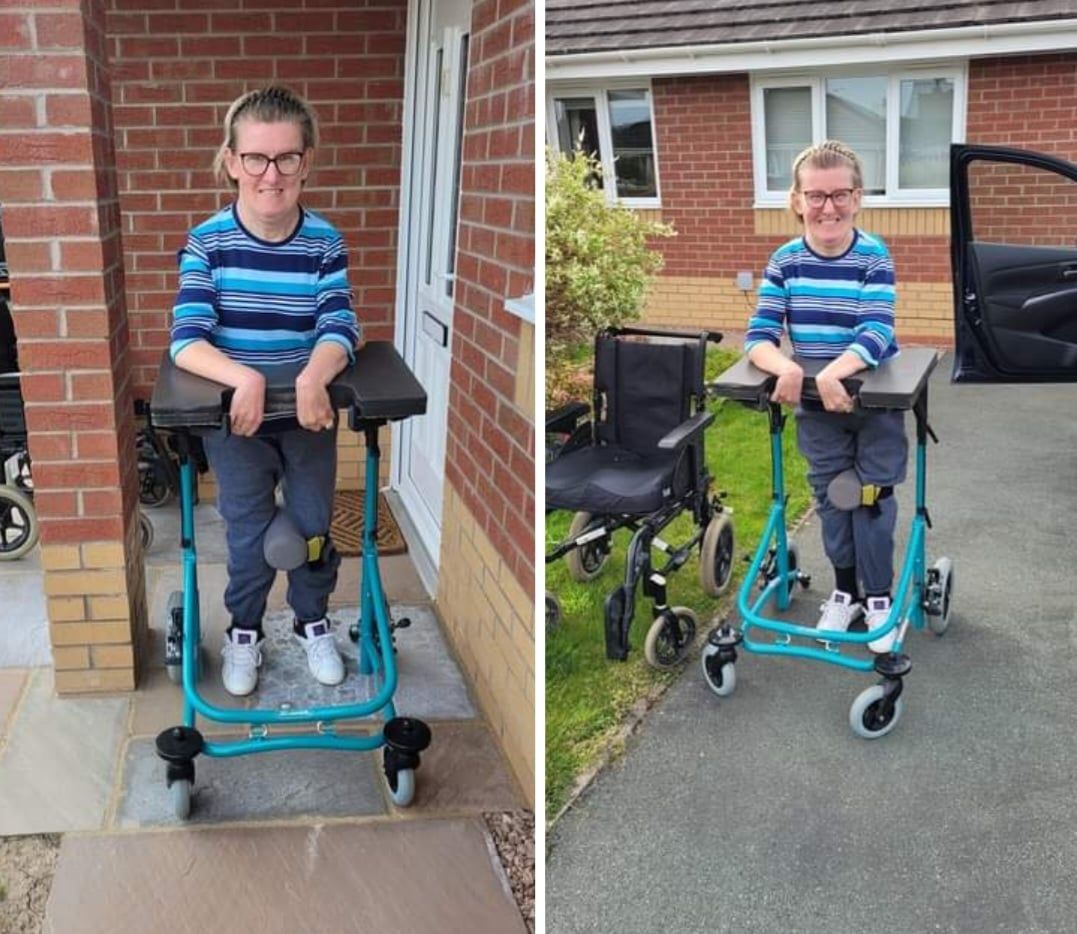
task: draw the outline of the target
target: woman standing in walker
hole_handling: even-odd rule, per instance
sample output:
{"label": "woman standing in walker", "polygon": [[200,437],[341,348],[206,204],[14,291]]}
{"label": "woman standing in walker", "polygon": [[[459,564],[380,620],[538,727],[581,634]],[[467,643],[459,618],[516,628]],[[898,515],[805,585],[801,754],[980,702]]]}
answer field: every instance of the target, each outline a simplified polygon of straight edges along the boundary
{"label": "woman standing in walker", "polygon": [[[270,87],[241,95],[231,106],[224,121],[224,140],[214,162],[215,174],[237,194],[235,202],[194,228],[180,254],[180,286],[174,310],[170,354],[179,368],[233,387],[229,427],[205,438],[206,452],[218,483],[218,506],[227,526],[229,582],[223,599],[232,619],[223,646],[223,682],[227,692],[240,697],[255,690],[262,658],[262,619],[276,571],[266,559],[266,532],[278,517],[274,491],[281,485],[286,516],[278,520],[311,546],[310,559],[289,571],[288,602],[294,612],[294,636],[305,649],[311,674],[324,685],[341,683],[345,670],[326,615],[340,560],[328,539],[336,471],[336,418],[326,387],[352,359],[360,338],[347,277],[347,256],[343,239],[331,224],[298,202],[311,168],[316,140],[316,117],[308,104],[285,87]],[[264,415],[265,379],[257,367],[304,363],[296,381],[296,414],[279,420]]]}
{"label": "woman standing in walker", "polygon": [[[835,589],[823,606],[817,629],[843,632],[863,613],[869,630],[880,627],[890,616],[896,506],[892,491],[905,478],[907,450],[903,411],[857,411],[841,380],[867,368],[874,368],[899,353],[894,331],[894,275],[892,262],[883,242],[853,226],[863,196],[862,168],[857,154],[838,141],[827,141],[804,150],[794,162],[790,206],[804,226],[804,234],[778,248],[770,258],[759,291],[757,308],[749,323],[745,346],[752,364],[778,377],[771,399],[796,407],[798,445],[809,464],[808,479],[817,500],[825,552],[834,569]],[[779,350],[781,336],[787,330],[795,356],[830,360],[815,378],[820,402],[801,398],[803,369]],[[832,500],[838,485],[851,483],[862,493],[855,508],[839,508]],[[889,652],[896,635],[896,628],[867,644],[876,653]]]}

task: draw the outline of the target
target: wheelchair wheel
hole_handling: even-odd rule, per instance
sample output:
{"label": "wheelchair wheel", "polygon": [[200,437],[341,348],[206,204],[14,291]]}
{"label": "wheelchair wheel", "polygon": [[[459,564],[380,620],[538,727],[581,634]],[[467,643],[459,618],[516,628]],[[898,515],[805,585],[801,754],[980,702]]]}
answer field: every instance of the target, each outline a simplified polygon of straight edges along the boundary
{"label": "wheelchair wheel", "polygon": [[39,533],[39,525],[32,502],[28,496],[11,486],[0,484],[0,560],[17,560],[30,551],[38,541]]}
{"label": "wheelchair wheel", "polygon": [[[575,548],[564,556],[572,579],[578,582],[584,583],[592,580],[600,574],[610,556],[610,536],[606,535]],[[574,540],[586,532],[603,526],[607,520],[605,516],[594,516],[588,512],[581,511],[575,513],[568,534],[568,541]]]}
{"label": "wheelchair wheel", "polygon": [[550,633],[556,630],[560,624],[562,612],[558,599],[555,595],[547,591],[545,594],[545,618],[546,632]]}
{"label": "wheelchair wheel", "polygon": [[700,579],[703,592],[711,597],[718,597],[727,589],[732,577],[735,544],[733,524],[727,513],[716,513],[708,524],[702,541],[700,553]]}
{"label": "wheelchair wheel", "polygon": [[647,661],[651,666],[661,670],[666,670],[674,667],[684,659],[690,650],[695,638],[697,627],[697,618],[693,611],[685,607],[675,607],[660,614],[649,629],[644,645],[644,654]]}

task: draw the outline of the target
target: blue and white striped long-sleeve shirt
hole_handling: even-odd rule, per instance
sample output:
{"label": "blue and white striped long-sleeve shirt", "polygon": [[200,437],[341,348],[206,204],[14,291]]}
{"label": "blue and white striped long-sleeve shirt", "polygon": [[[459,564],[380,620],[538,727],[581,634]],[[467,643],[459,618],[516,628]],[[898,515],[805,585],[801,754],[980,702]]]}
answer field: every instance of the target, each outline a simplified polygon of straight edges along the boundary
{"label": "blue and white striped long-sleeve shirt", "polygon": [[778,346],[784,329],[788,330],[795,355],[832,360],[846,351],[854,352],[871,368],[899,353],[894,330],[894,271],[890,256],[882,241],[855,229],[853,243],[841,257],[822,257],[811,250],[801,236],[783,245],[772,254],[759,287],[756,311],[750,319],[745,341],[746,351],[765,341]]}
{"label": "blue and white striped long-sleeve shirt", "polygon": [[179,252],[180,286],[174,308],[170,350],[172,358],[192,342],[204,339],[238,362],[256,366],[307,362],[316,343],[331,341],[343,346],[351,361],[360,335],[347,276],[347,254],[343,238],[327,220],[302,206],[300,222],[291,237],[276,244],[257,239],[242,226],[232,204],[190,231],[186,246]]}

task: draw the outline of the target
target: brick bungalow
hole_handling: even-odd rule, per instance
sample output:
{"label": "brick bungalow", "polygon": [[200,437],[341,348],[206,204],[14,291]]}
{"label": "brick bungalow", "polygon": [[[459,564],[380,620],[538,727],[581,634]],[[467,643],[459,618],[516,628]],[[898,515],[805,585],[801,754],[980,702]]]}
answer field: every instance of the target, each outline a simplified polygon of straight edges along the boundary
{"label": "brick bungalow", "polygon": [[547,140],[564,150],[582,133],[588,148],[598,152],[605,165],[609,200],[652,213],[678,230],[676,238],[660,242],[667,266],[650,293],[644,316],[654,324],[743,330],[754,299],[754,289],[770,252],[799,229],[786,207],[791,159],[803,147],[831,136],[850,142],[866,161],[865,199],[859,225],[883,237],[893,254],[898,278],[898,336],[946,346],[954,337],[949,252],[948,145],[964,141],[1013,146],[1077,158],[1077,3],[974,2],[970,0],[906,4],[790,0],[704,5],[653,0],[626,0],[598,5],[549,0],[546,9]]}
{"label": "brick bungalow", "polygon": [[[325,213],[347,236],[357,311],[370,338],[393,340],[426,385],[431,412],[407,433],[394,427],[387,475],[400,505],[409,545],[489,722],[528,797],[534,796],[534,427],[533,423],[534,7],[526,0],[8,0],[0,8],[0,202],[27,416],[57,690],[67,692],[134,690],[146,664],[147,603],[138,532],[133,400],[148,397],[167,336],[176,283],[176,253],[189,227],[227,201],[208,171],[228,104],[243,90],[277,80],[309,98],[321,120],[322,140],[305,203]],[[360,455],[349,435],[340,459],[353,465]]]}

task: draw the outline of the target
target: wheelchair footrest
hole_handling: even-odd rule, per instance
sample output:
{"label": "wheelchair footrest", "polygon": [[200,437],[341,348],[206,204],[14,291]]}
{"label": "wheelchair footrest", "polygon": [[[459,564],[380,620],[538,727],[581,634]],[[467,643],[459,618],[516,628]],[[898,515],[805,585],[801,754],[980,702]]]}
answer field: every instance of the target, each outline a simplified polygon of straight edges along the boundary
{"label": "wheelchair footrest", "polygon": [[622,585],[609,594],[605,602],[605,625],[606,657],[611,660],[626,661],[629,650],[629,631],[634,613],[634,599],[626,586]]}

